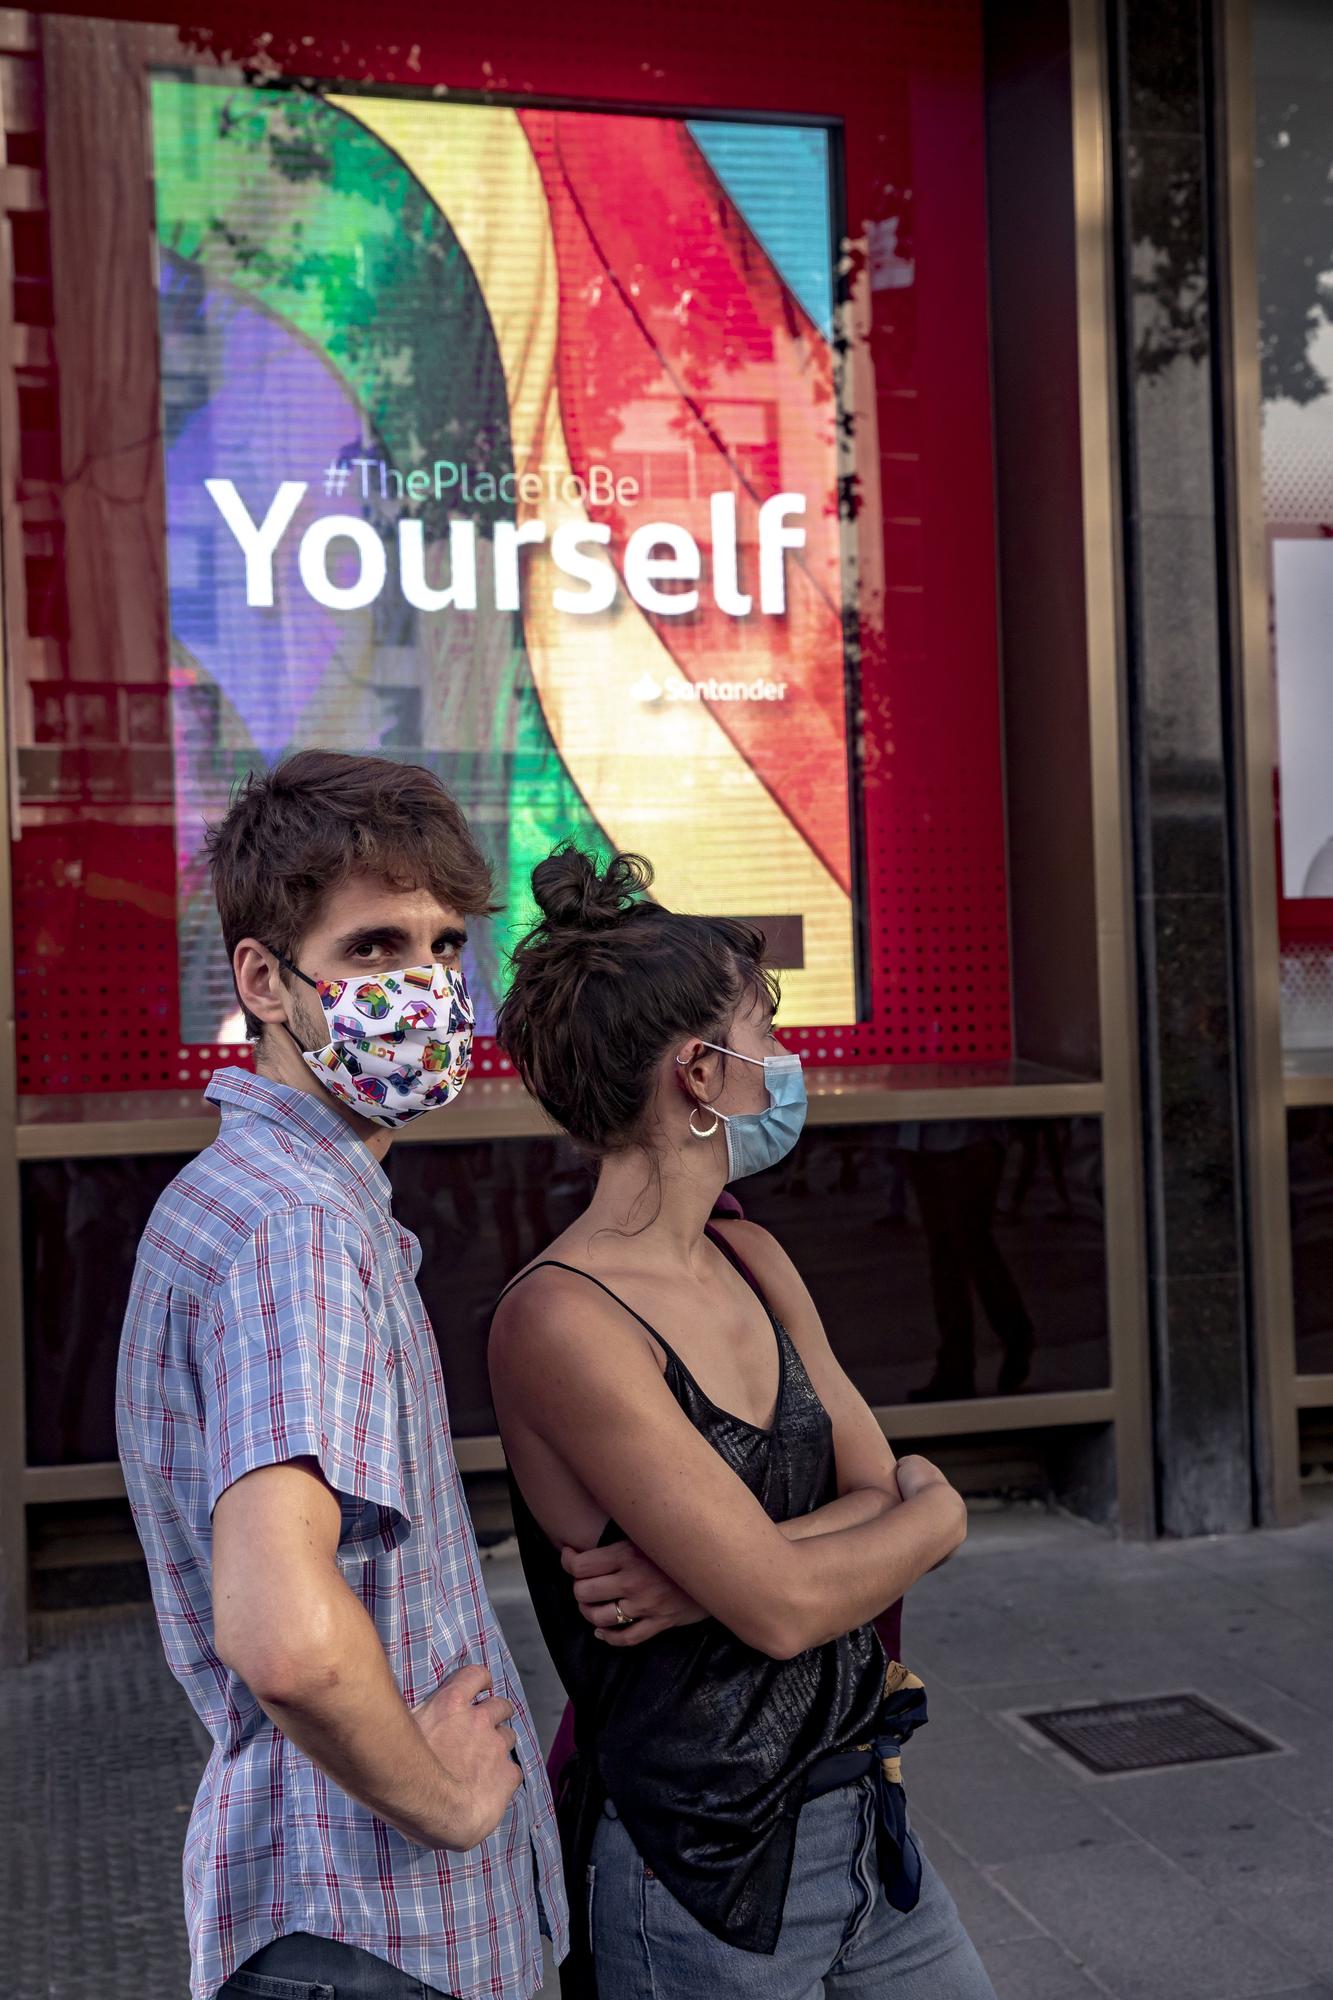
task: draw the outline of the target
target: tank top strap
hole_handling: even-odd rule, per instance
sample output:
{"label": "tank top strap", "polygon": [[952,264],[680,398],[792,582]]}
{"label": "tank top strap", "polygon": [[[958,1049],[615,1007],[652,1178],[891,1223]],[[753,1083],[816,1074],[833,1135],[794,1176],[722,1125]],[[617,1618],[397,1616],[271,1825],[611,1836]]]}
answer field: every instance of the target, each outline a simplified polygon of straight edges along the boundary
{"label": "tank top strap", "polygon": [[674,1350],[650,1323],[608,1286],[590,1272],[557,1260],[543,1259],[533,1264],[510,1281],[496,1300],[496,1308],[515,1287],[537,1271],[546,1268],[558,1269],[583,1278],[598,1288],[632,1318],[656,1342],[668,1359],[679,1368],[683,1366]]}
{"label": "tank top strap", "polygon": [[801,1357],[784,1323],[774,1311],[757,1277],[745,1260],[714,1226],[716,1218],[705,1225],[705,1235],[724,1255],[754,1294],[769,1320],[777,1341],[782,1371],[780,1378],[780,1401],[785,1392],[787,1377],[792,1367],[808,1382],[808,1378]]}

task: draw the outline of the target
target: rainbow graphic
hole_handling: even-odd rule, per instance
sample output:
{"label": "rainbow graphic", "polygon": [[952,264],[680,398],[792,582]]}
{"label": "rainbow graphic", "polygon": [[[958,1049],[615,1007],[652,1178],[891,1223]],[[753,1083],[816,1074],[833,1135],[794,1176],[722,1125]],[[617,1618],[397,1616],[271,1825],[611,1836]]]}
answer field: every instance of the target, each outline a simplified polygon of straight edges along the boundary
{"label": "rainbow graphic", "polygon": [[[530,920],[530,869],[561,838],[645,853],[672,908],[785,920],[784,1021],[795,1027],[855,1019],[850,782],[829,134],[824,128],[456,103],[432,97],[268,89],[173,72],[152,79],[168,513],[183,1039],[215,1041],[234,1003],[203,869],[203,831],[239,774],[306,743],[426,762],[458,796],[496,867],[504,913],[469,948],[479,1031],[490,1029],[508,949]],[[244,548],[266,523],[276,531],[265,582]]]}

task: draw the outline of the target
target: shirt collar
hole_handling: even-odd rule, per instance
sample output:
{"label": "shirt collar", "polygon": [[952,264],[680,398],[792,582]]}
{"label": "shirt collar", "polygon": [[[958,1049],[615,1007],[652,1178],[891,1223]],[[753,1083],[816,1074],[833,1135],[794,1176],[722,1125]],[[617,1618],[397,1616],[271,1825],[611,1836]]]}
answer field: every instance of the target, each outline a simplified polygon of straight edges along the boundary
{"label": "shirt collar", "polygon": [[239,1111],[274,1122],[288,1132],[294,1130],[318,1148],[334,1150],[353,1179],[386,1211],[390,1208],[392,1188],[387,1172],[327,1096],[297,1089],[240,1067],[232,1066],[215,1071],[205,1093],[206,1100],[221,1107],[224,1121],[229,1110]]}

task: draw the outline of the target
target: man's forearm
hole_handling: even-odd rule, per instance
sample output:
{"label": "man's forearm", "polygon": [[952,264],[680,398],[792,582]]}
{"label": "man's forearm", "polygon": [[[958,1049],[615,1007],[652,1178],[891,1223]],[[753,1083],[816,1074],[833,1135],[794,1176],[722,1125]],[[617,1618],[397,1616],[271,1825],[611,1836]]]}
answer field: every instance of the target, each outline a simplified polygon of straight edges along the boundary
{"label": "man's forearm", "polygon": [[449,1779],[424,1738],[398,1688],[373,1623],[355,1595],[335,1575],[311,1622],[322,1638],[297,1673],[255,1693],[272,1722],[339,1787],[407,1837],[428,1846],[442,1845],[441,1832],[457,1802]]}

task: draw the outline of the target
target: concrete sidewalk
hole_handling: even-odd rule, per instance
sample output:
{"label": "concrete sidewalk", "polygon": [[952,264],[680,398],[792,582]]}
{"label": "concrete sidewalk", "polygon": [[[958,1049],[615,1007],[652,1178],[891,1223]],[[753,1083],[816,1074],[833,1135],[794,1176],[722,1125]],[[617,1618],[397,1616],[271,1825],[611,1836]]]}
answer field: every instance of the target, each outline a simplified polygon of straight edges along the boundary
{"label": "concrete sidewalk", "polygon": [[[1333,2000],[1333,1491],[1313,1489],[1309,1524],[1288,1532],[1189,1544],[1123,1545],[1079,1524],[1027,1507],[975,1512],[967,1548],[914,1591],[904,1624],[904,1654],[930,1687],[932,1724],[908,1749],[907,1771],[914,1821],[955,1896],[1003,2000],[1240,2000],[1241,1995]],[[179,1899],[179,1848],[201,1761],[200,1734],[162,1663],[149,1610],[134,1605],[44,1614],[38,1622],[38,1656],[29,1668],[0,1675],[0,1885],[8,1921],[0,1965],[1,2000],[183,2000],[188,1988]],[[1189,1690],[1201,1693],[1284,1746],[1277,1755],[1134,1776],[1088,1777],[1017,1718],[1026,1709]],[[549,1737],[563,1705],[512,1555],[502,1548],[487,1561],[491,1588],[544,1735]]]}
{"label": "concrete sidewalk", "polygon": [[[1232,2000],[1232,1996],[1333,1997],[1333,1507],[1321,1506],[1307,1526],[1281,1534],[1148,1546],[1117,1544],[1076,1523],[1020,1514],[980,1516],[959,1559],[917,1587],[904,1622],[904,1652],[931,1688],[932,1725],[909,1750],[913,1813],[990,1970],[1001,2000],[1070,2000],[1100,1992],[1125,2000]],[[1199,1693],[1284,1745],[1284,1754],[1111,1778],[1087,1775],[1014,1717],[1016,1711],[1187,1691]]]}

